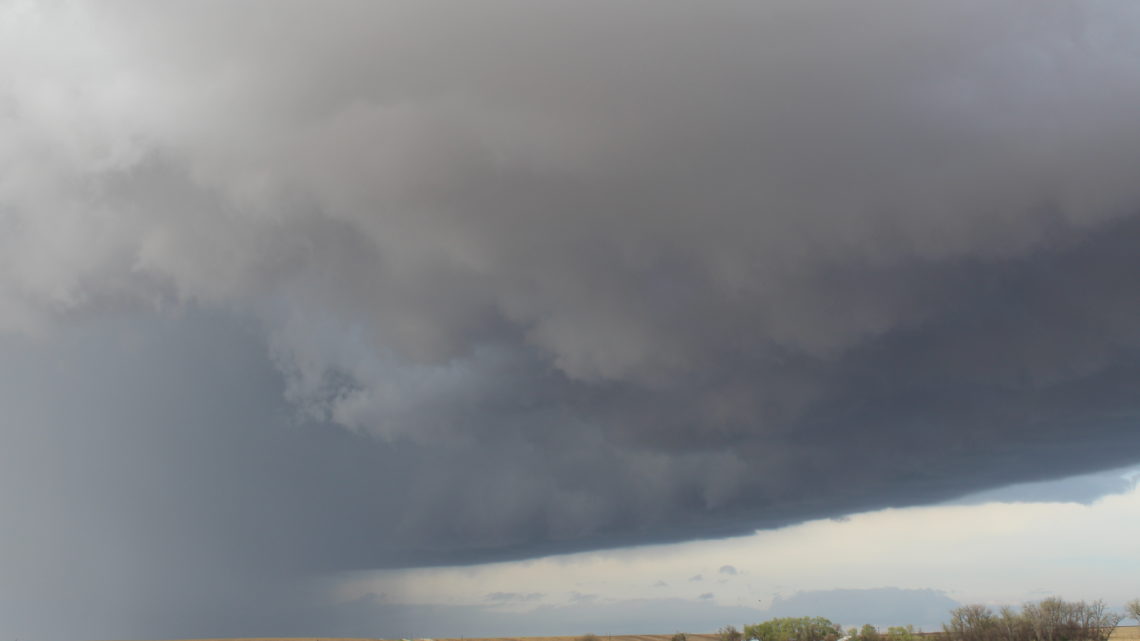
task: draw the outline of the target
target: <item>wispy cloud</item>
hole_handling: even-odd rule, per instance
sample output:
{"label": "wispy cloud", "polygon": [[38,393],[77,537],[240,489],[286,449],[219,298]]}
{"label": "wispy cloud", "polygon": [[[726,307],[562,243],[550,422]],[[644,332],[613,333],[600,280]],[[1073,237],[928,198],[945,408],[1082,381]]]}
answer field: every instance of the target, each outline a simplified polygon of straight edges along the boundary
{"label": "wispy cloud", "polygon": [[515,603],[522,602],[531,602],[540,601],[545,595],[541,593],[533,592],[527,593],[501,592],[493,592],[485,595],[485,600],[495,602],[511,602]]}

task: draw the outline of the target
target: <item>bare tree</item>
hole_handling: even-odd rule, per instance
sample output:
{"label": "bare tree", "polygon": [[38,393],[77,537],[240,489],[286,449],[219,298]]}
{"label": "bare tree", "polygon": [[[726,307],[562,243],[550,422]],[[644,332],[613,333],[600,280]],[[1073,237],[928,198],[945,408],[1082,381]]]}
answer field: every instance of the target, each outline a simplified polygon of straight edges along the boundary
{"label": "bare tree", "polygon": [[1126,604],[1127,617],[1137,620],[1140,624],[1140,599],[1135,599]]}
{"label": "bare tree", "polygon": [[971,605],[956,609],[951,614],[951,621],[943,627],[949,641],[1107,641],[1122,617],[1118,614],[1109,612],[1103,601],[1085,602],[1067,602],[1059,598],[1053,597],[1034,603],[1025,603],[1020,612],[1008,607],[1002,608],[998,616],[984,606]]}
{"label": "bare tree", "polygon": [[943,626],[945,635],[952,641],[994,641],[998,636],[997,623],[992,611],[986,606],[973,604],[964,606],[954,609],[951,613],[951,621]]}

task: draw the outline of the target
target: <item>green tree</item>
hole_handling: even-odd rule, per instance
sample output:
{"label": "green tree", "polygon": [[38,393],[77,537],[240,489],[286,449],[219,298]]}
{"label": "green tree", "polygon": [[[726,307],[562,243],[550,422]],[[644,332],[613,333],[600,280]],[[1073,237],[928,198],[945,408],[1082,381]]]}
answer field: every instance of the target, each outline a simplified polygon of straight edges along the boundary
{"label": "green tree", "polygon": [[887,639],[890,641],[918,641],[919,635],[915,630],[912,624],[905,626],[890,626],[887,630]]}
{"label": "green tree", "polygon": [[825,641],[838,639],[841,629],[838,625],[823,617],[786,617],[773,619],[761,623],[745,626],[744,632],[746,637],[758,641]]}
{"label": "green tree", "polygon": [[881,636],[876,627],[870,624],[864,624],[860,630],[857,639],[860,641],[881,641]]}

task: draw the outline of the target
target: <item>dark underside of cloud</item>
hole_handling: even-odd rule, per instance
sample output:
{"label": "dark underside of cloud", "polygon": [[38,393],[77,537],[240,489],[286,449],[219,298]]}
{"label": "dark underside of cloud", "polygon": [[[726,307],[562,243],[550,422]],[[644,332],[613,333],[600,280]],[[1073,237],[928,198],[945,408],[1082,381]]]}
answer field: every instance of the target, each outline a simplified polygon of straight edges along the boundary
{"label": "dark underside of cloud", "polygon": [[[0,349],[2,557],[0,612],[34,637],[193,635],[201,621],[271,622],[309,598],[294,580],[330,571],[463,563],[728,535],[867,509],[944,501],[989,488],[1112,468],[1140,460],[1140,205],[1136,9],[1131,2],[965,2],[925,4],[879,0],[851,3],[494,2],[487,6],[451,2],[166,4],[114,3],[0,7],[0,164]],[[63,606],[87,613],[91,633],[50,614]]]}
{"label": "dark underside of cloud", "polygon": [[973,505],[991,502],[1069,502],[1089,505],[1106,496],[1121,494],[1129,492],[1136,488],[1140,476],[1130,465],[1128,469],[1115,469],[1065,478],[1015,484],[987,490],[957,498],[953,503],[965,505]]}

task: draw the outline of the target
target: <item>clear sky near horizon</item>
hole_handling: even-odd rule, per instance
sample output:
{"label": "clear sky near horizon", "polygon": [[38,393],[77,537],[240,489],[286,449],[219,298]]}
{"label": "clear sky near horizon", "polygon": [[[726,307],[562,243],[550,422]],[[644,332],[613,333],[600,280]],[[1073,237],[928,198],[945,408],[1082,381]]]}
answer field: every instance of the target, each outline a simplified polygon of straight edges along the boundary
{"label": "clear sky near horizon", "polygon": [[[1140,528],[1140,469],[1130,468],[1046,482],[1020,484],[972,495],[941,505],[883,510],[805,523],[730,539],[573,554],[489,565],[352,573],[328,582],[329,599],[339,602],[366,601],[423,607],[423,613],[400,623],[408,634],[436,629],[451,635],[462,631],[469,607],[496,615],[503,635],[547,630],[549,634],[668,632],[674,629],[708,632],[729,624],[741,625],[779,616],[825,616],[842,625],[912,625],[928,631],[939,629],[953,607],[978,603],[996,608],[1058,596],[1070,600],[1103,600],[1118,612],[1136,596],[1140,554],[1134,539]],[[624,619],[606,615],[626,608],[638,614]],[[544,616],[558,622],[558,629],[542,628]],[[697,603],[687,610],[677,602]]]}
{"label": "clear sky near horizon", "polygon": [[1140,127],[1140,5],[1131,0],[864,0],[676,2],[669,0],[334,0],[0,0],[0,634],[43,641],[250,636],[428,636],[704,630],[779,614],[817,614],[845,622],[937,624],[957,602],[1018,603],[1050,594],[1118,603],[1134,597],[1140,453]]}

